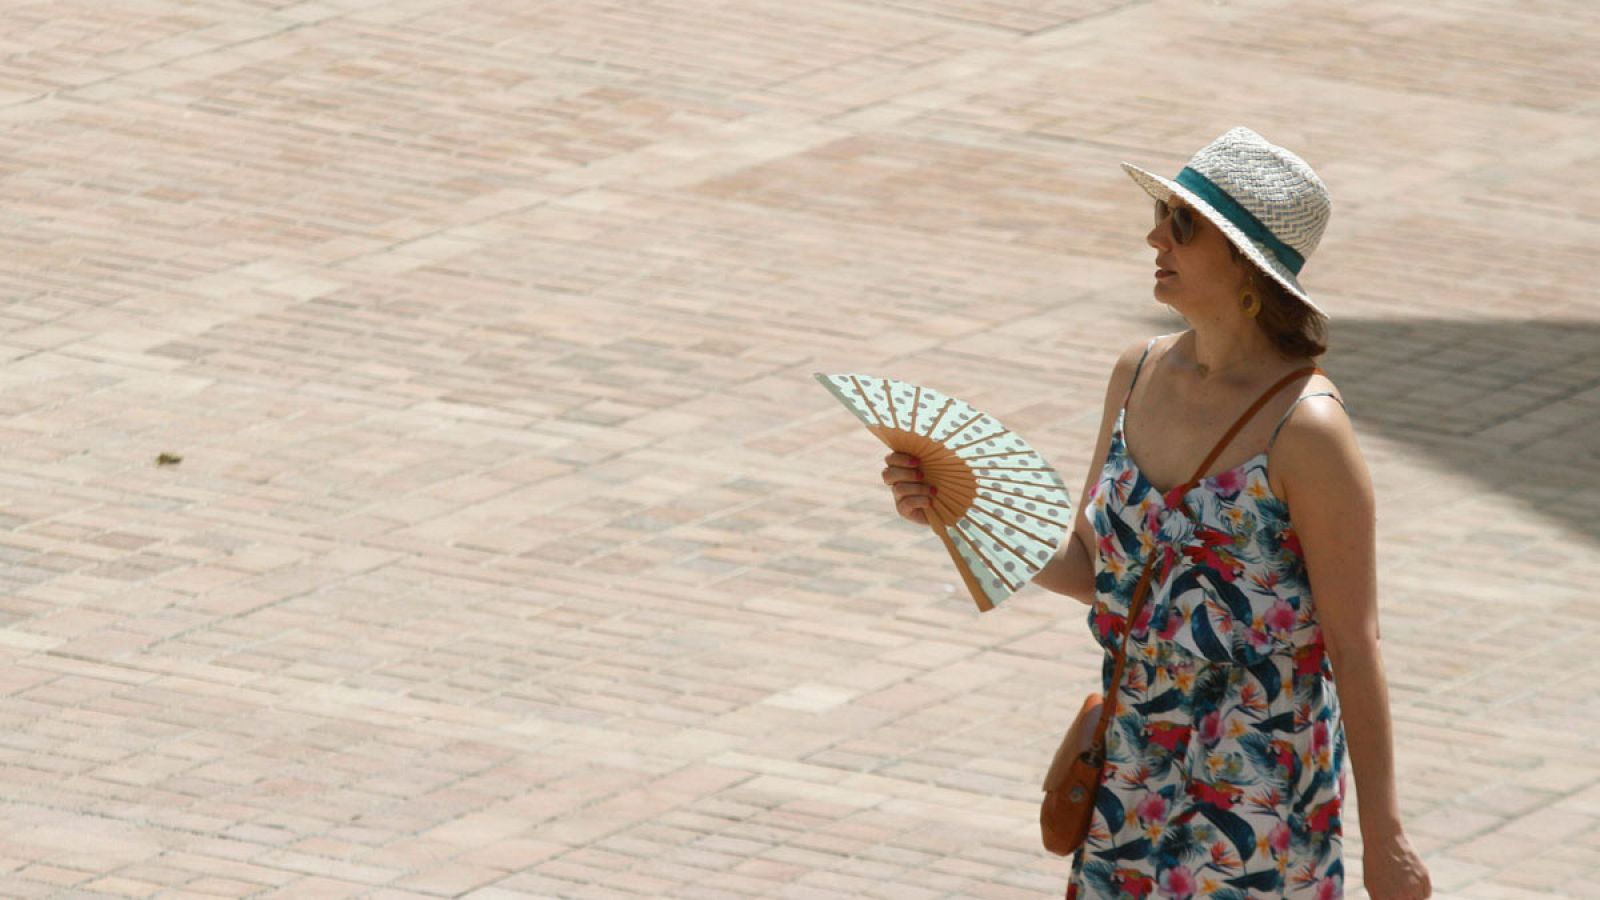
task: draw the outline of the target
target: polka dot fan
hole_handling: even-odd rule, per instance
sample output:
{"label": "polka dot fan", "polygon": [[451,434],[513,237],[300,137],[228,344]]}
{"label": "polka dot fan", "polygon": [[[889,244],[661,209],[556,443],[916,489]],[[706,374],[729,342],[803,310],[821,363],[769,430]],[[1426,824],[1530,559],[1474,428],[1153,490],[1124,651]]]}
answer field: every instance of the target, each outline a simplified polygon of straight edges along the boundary
{"label": "polka dot fan", "polygon": [[960,400],[914,384],[866,375],[815,373],[815,377],[889,448],[919,458],[926,481],[938,489],[927,515],[931,526],[944,544],[980,611],[987,611],[1022,588],[1044,566],[1071,528],[1073,508],[1064,483],[1038,452],[992,417]]}

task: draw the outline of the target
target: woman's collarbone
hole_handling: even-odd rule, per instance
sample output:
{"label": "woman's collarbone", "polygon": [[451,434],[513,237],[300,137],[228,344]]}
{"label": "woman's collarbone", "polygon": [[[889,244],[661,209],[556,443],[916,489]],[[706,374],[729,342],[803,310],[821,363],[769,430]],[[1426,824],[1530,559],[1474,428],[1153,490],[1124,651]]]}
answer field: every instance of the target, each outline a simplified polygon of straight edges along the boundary
{"label": "woman's collarbone", "polygon": [[[1169,390],[1164,398],[1146,396],[1144,406],[1132,414],[1139,434],[1124,436],[1135,451],[1144,474],[1155,484],[1176,485],[1190,476],[1225,433],[1266,389],[1253,386],[1249,390],[1237,389],[1203,398],[1181,396]],[[1268,402],[1250,418],[1228,442],[1202,477],[1236,468],[1264,451],[1270,438],[1274,418],[1268,411],[1283,406],[1283,402]]]}

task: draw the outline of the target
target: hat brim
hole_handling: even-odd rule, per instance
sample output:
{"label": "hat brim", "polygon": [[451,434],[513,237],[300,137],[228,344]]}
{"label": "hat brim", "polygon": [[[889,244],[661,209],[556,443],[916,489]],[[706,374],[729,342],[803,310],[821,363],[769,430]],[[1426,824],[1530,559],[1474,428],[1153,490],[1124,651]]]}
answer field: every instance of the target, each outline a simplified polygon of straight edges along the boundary
{"label": "hat brim", "polygon": [[1121,166],[1137,184],[1155,199],[1166,201],[1175,193],[1213,224],[1263,271],[1267,273],[1293,295],[1324,316],[1328,313],[1315,303],[1300,285],[1294,273],[1276,259],[1265,246],[1251,239],[1208,203],[1178,183],[1123,161]]}

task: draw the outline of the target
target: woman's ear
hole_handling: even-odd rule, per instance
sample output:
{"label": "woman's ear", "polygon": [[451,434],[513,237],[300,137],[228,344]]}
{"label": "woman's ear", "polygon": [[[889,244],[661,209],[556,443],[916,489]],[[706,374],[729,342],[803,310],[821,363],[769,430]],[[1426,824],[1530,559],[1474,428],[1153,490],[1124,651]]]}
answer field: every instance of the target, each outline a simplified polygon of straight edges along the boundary
{"label": "woman's ear", "polygon": [[[1255,293],[1260,294],[1262,286],[1257,282],[1252,265],[1244,259],[1238,250],[1234,248],[1233,253],[1238,275],[1236,283],[1236,292],[1241,292],[1247,288]],[[1228,246],[1233,247],[1231,241]]]}
{"label": "woman's ear", "polygon": [[1238,286],[1242,287],[1250,281],[1252,267],[1244,255],[1233,242],[1224,240],[1230,252],[1230,257],[1238,271],[1239,277]]}

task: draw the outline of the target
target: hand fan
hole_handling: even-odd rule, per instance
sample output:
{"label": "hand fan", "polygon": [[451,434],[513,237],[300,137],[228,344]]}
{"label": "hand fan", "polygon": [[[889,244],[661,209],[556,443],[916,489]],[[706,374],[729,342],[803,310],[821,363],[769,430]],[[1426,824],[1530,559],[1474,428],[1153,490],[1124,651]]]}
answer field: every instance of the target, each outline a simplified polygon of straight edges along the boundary
{"label": "hand fan", "polygon": [[927,482],[939,489],[927,514],[930,525],[943,542],[980,611],[987,611],[1023,587],[1047,562],[1072,526],[1073,510],[1064,482],[1037,451],[991,416],[958,399],[915,384],[867,375],[814,373],[816,378],[890,449],[917,457]]}

